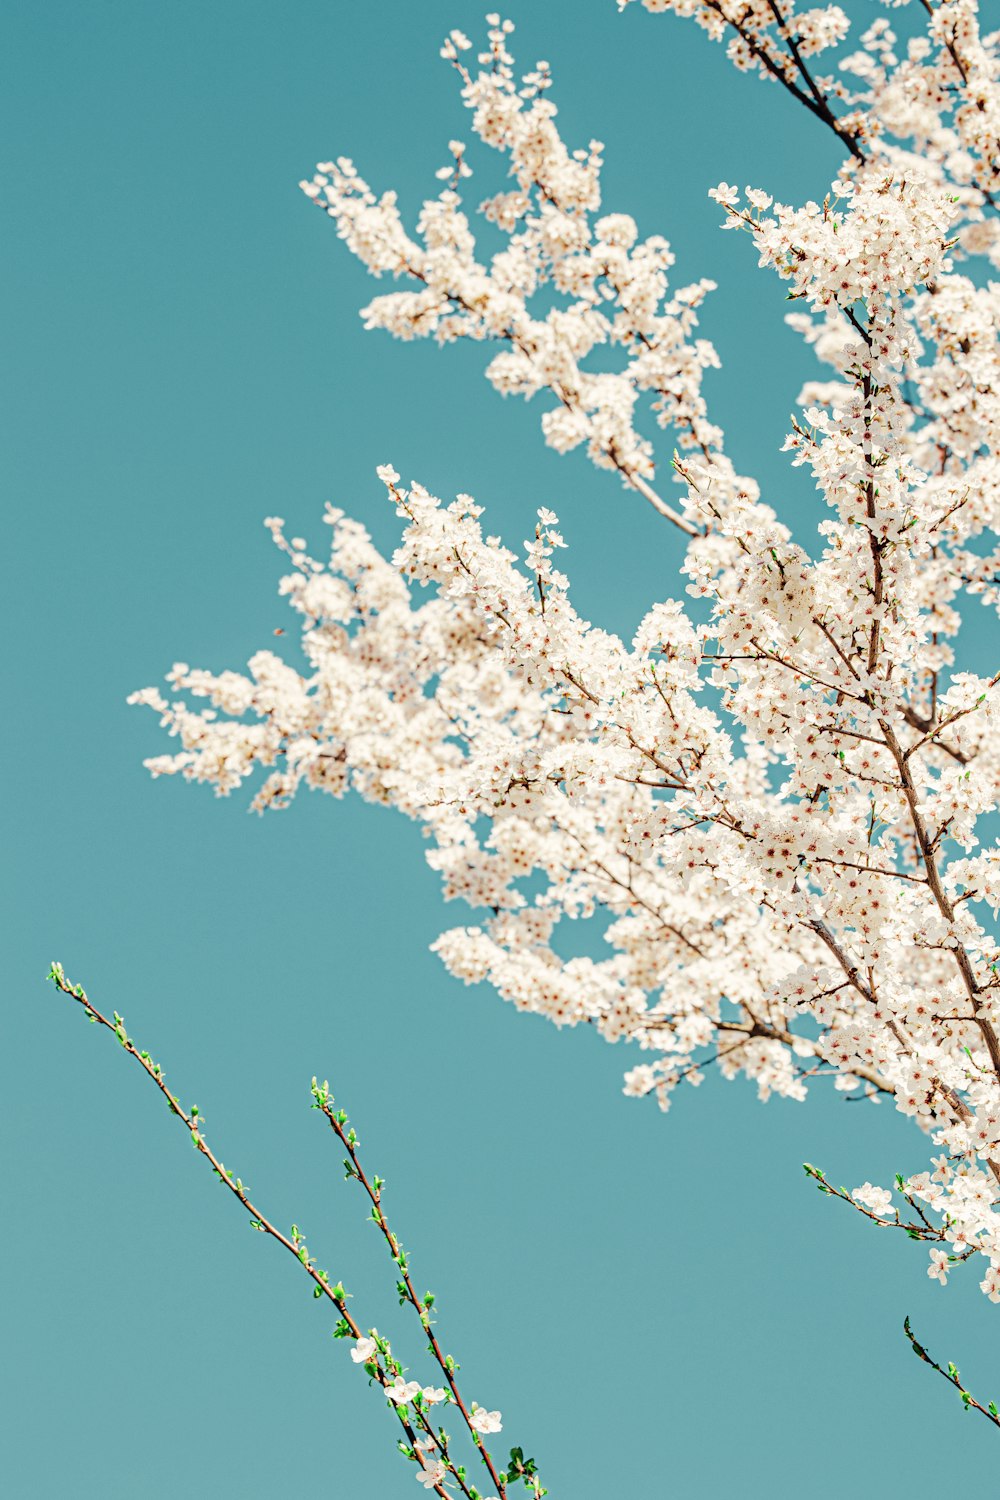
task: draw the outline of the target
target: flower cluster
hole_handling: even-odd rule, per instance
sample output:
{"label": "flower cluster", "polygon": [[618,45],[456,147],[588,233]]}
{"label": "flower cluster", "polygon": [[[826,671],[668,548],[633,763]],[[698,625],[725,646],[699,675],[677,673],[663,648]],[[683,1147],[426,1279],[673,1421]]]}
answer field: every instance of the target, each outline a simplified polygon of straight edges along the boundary
{"label": "flower cluster", "polygon": [[[942,1281],[953,1259],[985,1257],[984,1293],[1000,1301],[1000,953],[985,912],[1000,908],[1000,858],[985,836],[1000,784],[1000,681],[963,670],[954,639],[970,606],[999,602],[1000,293],[956,267],[996,246],[982,229],[997,88],[985,82],[996,39],[979,41],[971,0],[934,9],[926,38],[898,65],[887,27],[873,26],[862,43],[870,97],[862,123],[832,109],[845,94],[823,79],[817,92],[848,152],[825,201],[789,208],[760,189],[715,188],[727,225],[750,234],[760,260],[790,283],[793,323],[834,377],[808,383],[786,449],[812,473],[828,513],[807,551],[748,479],[735,474],[705,409],[700,374],[715,358],[693,329],[706,282],[667,297],[668,248],[621,213],[598,218],[600,147],[568,152],[557,133],[544,63],[516,86],[506,25],[493,18],[478,74],[466,69],[467,38],[452,32],[443,53],[460,72],[476,135],[508,156],[515,187],[484,205],[510,244],[484,267],[455,191],[466,153],[453,142],[456,170],[409,238],[390,194],[377,199],[346,162],[327,163],[306,187],[371,271],[410,276],[419,286],[373,302],[368,321],[404,336],[498,338],[505,346],[488,371],[498,389],[556,396],[544,427],[557,448],[582,442],[689,533],[682,587],[702,611],[671,598],[652,607],[629,643],[580,618],[555,559],[566,543],[553,513],[542,509],[519,555],[485,532],[469,495],[445,504],[386,465],[378,472],[403,525],[395,557],[381,557],[362,527],[331,508],[328,560],[268,522],[291,567],[281,587],[303,624],[304,671],[261,651],[244,674],[173,668],[170,694],[143,692],[181,748],[148,764],[230,792],[263,766],[255,808],[284,806],[302,786],[390,805],[421,824],[445,893],[481,915],[443,934],[435,946],[449,971],[559,1025],[586,1024],[646,1055],[626,1076],[626,1093],[668,1101],[709,1066],[754,1080],[760,1094],[803,1098],[812,1077],[834,1074],[840,1089],[891,1099],[941,1150],[935,1170],[899,1181],[937,1241],[930,1273]],[[804,90],[810,57],[844,33],[836,6],[791,17],[772,4],[646,0],[735,33],[764,72]],[[651,489],[652,447],[632,423],[642,393],[681,443],[673,468],[684,498],[675,512]],[[938,87],[936,127],[892,112],[899,72]],[[607,341],[624,346],[626,370],[589,374],[583,360]],[[852,1201],[880,1223],[890,1211],[891,1190],[864,1184]],[[573,922],[600,915],[607,947],[574,944]],[[537,318],[528,306],[544,284],[568,303]],[[944,142],[943,111],[952,111],[955,142]]]}
{"label": "flower cluster", "polygon": [[[839,138],[852,167],[876,160],[901,174],[931,175],[957,197],[962,219],[960,238],[968,252],[988,254],[994,265],[1000,264],[1000,101],[996,86],[1000,32],[980,33],[978,0],[922,0],[927,14],[926,30],[902,43],[886,17],[876,18],[863,33],[858,50],[840,59],[835,72],[816,74],[812,60],[846,39],[850,19],[836,3],[798,11],[785,0],[641,0],[646,10],[692,17],[715,41],[724,41],[734,66],[780,85]],[[909,0],[885,0],[888,4],[905,5]],[[632,0],[618,0],[622,9]]]}
{"label": "flower cluster", "polygon": [[[721,447],[722,433],[708,420],[701,386],[705,370],[718,365],[713,345],[697,335],[699,308],[714,285],[707,278],[672,290],[667,277],[675,257],[661,236],[641,238],[634,219],[623,213],[600,214],[601,142],[570,151],[558,132],[547,63],[518,79],[508,45],[512,25],[491,15],[487,46],[474,73],[464,62],[471,43],[453,31],[442,50],[462,79],[462,96],[478,140],[507,157],[514,187],[485,200],[480,210],[506,236],[506,246],[487,261],[481,259],[457,187],[471,172],[462,142],[449,143],[456,166],[440,169],[447,185],[423,206],[413,238],[402,223],[395,192],[375,194],[348,158],[325,162],[300,186],[336,223],[339,236],[373,274],[405,278],[412,289],[379,296],[364,311],[367,327],[385,329],[401,339],[432,336],[442,343],[464,338],[501,344],[485,373],[497,392],[529,397],[545,390],[554,401],[541,418],[546,441],[561,453],[583,444],[597,466],[612,469],[660,509],[670,509],[649,483],[655,472],[652,443],[638,429],[636,407],[645,400],[661,426],[674,426],[681,445],[708,456]],[[601,367],[594,362],[601,347],[610,350]]]}

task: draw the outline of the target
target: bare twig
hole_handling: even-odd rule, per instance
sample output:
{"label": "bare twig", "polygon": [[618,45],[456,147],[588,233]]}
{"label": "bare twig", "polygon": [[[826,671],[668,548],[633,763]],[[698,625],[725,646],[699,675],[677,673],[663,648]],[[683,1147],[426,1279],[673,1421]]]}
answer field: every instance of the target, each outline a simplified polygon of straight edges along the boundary
{"label": "bare twig", "polygon": [[951,1361],[945,1369],[934,1360],[913,1333],[908,1315],[904,1320],[904,1332],[915,1354],[958,1390],[966,1410],[975,1409],[996,1426],[1000,1427],[1000,1417],[996,1403],[991,1400],[985,1408],[963,1385],[957,1368]]}

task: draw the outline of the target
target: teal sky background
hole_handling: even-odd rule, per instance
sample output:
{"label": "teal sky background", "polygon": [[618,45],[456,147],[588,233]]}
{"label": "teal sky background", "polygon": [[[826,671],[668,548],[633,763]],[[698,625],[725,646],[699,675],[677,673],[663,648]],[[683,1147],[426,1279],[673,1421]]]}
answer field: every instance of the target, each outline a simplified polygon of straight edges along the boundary
{"label": "teal sky background", "polygon": [[[312,1250],[426,1380],[432,1373],[394,1303],[392,1268],[307,1098],[311,1075],[328,1076],[359,1130],[366,1164],[388,1179],[387,1208],[423,1285],[438,1293],[442,1342],[461,1360],[466,1393],[505,1414],[503,1438],[537,1457],[554,1500],[620,1496],[832,1497],[873,1482],[890,1495],[994,1478],[996,1435],[910,1355],[902,1316],[986,1398],[1000,1395],[996,1316],[968,1273],[944,1293],[926,1277],[927,1250],[873,1229],[808,1186],[799,1165],[810,1158],[849,1186],[921,1168],[926,1145],[902,1118],[817,1088],[807,1104],[758,1104],[753,1087],[709,1080],[666,1115],[619,1092],[634,1054],[515,1013],[486,988],[466,989],[448,977],[427,946],[465,911],[443,906],[416,827],[359,801],[304,797],[286,814],[249,817],[247,801],[148,777],[141,758],[168,748],[154,717],[124,703],[177,661],[236,669],[293,619],[275,592],[283,565],[260,522],[273,513],[322,548],[326,500],[364,521],[387,549],[399,533],[373,469],[387,460],[443,497],[470,490],[508,543],[519,545],[539,504],[561,514],[578,608],[604,625],[629,633],[651,601],[677,591],[678,538],[612,477],[542,446],[539,403],[501,402],[480,376],[487,350],[400,344],[363,331],[356,312],[375,288],[295,185],[318,161],[343,152],[415,214],[452,137],[471,139],[453,75],[436,53],[448,27],[483,35],[481,7],[463,0],[367,5],[174,0],[13,1],[7,6],[4,123],[7,571],[6,1045],[4,1049],[3,1486],[14,1497],[173,1500],[174,1496],[414,1495],[413,1471],[394,1453],[396,1423],[330,1332],[334,1321],[278,1247],[253,1234],[133,1065],[43,981],[53,957],[108,1011],[118,1009],[183,1099],[201,1105],[210,1141],[278,1223],[304,1227]],[[708,389],[735,460],[800,528],[818,517],[808,480],[778,453],[809,358],[782,322],[783,294],[742,237],[722,234],[705,190],[721,179],[764,186],[793,201],[822,194],[838,161],[820,126],[774,89],[738,76],[695,26],[601,0],[535,0],[512,10],[518,61],[550,60],[566,137],[606,142],[605,203],[673,241],[678,284],[709,274],[720,283],[702,319],[725,364]],[[471,203],[500,185],[499,158],[478,155]]]}

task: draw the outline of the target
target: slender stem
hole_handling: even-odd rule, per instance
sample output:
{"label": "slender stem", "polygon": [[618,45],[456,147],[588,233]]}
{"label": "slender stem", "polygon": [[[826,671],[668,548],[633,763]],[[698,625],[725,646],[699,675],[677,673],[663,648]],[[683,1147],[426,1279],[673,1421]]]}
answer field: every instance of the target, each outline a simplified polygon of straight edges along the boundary
{"label": "slender stem", "polygon": [[857,137],[844,129],[813,80],[787,30],[783,18],[775,5],[768,2],[790,51],[789,59],[806,84],[806,89],[800,88],[775,60],[764,43],[766,39],[755,35],[744,22],[732,20],[718,0],[704,0],[706,8],[714,12],[739,35],[754,57],[760,62],[767,72],[812,113],[833,131],[860,164],[867,159]]}
{"label": "slender stem", "polygon": [[[49,977],[60,991],[78,1002],[93,1022],[111,1031],[129,1056],[135,1060],[155,1085],[173,1113],[188,1128],[195,1148],[208,1160],[216,1176],[237,1200],[250,1217],[254,1228],[272,1238],[293,1256],[313,1282],[317,1292],[331,1301],[354,1337],[360,1340],[363,1331],[349,1312],[347,1294],[339,1283],[331,1285],[327,1273],[315,1267],[304,1242],[294,1231],[291,1239],[274,1225],[253,1202],[241,1180],[226,1169],[208,1145],[199,1127],[198,1112],[185,1110],[178,1097],[167,1088],[162,1070],[146,1052],[139,1051],[127,1034],[123,1018],[116,1013],[111,1021],[90,1001],[82,986],[68,982],[60,964],[53,962]],[[415,1449],[417,1433],[397,1404],[391,1403],[411,1446]],[[392,1385],[388,1374],[377,1357],[370,1362],[379,1385],[385,1388]],[[449,1500],[448,1493],[441,1484],[435,1484],[432,1489],[444,1500]],[[421,1426],[434,1436],[425,1420]]]}
{"label": "slender stem", "polygon": [[909,762],[888,720],[879,723],[890,751],[895,759],[920,854],[927,876],[928,884],[938,908],[951,930],[954,942],[947,949],[952,954],[971,1002],[979,1028],[983,1036],[996,1080],[1000,1083],[1000,1042],[993,1024],[984,1010],[981,990],[967,952],[955,933],[955,909],[946,892],[939,871],[933,842],[929,835],[921,813],[919,797],[913,779]]}
{"label": "slender stem", "polygon": [[1000,1427],[1000,1418],[995,1402],[990,1402],[986,1408],[963,1387],[957,1367],[949,1363],[947,1370],[935,1361],[923,1345],[919,1343],[912,1330],[908,1315],[904,1320],[904,1332],[915,1354],[924,1362],[928,1364],[959,1391],[966,1409],[975,1409],[996,1426]]}
{"label": "slender stem", "polygon": [[349,1157],[350,1174],[363,1188],[371,1202],[373,1219],[383,1235],[401,1277],[400,1286],[405,1289],[406,1298],[416,1311],[429,1342],[429,1348],[444,1376],[471,1436],[498,1492],[499,1500],[504,1500],[506,1490],[478,1431],[473,1425],[469,1411],[460,1393],[454,1377],[453,1363],[443,1353],[431,1326],[428,1308],[419,1299],[408,1270],[405,1256],[397,1238],[391,1230],[381,1207],[381,1188],[370,1181],[357,1155],[357,1141],[341,1114],[335,1113],[330,1102],[318,1098],[317,1103]]}

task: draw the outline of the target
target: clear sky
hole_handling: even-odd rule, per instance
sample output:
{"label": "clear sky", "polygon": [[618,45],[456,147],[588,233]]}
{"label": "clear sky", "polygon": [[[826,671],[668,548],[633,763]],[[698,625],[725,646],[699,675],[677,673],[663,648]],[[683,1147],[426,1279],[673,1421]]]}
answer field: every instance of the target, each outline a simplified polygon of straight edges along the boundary
{"label": "clear sky", "polygon": [[[333,1320],[278,1248],[250,1232],[134,1067],[43,981],[55,957],[164,1064],[170,1084],[204,1111],[209,1139],[281,1224],[302,1224],[320,1261],[354,1293],[358,1320],[402,1335],[390,1266],[307,1096],[310,1076],[328,1076],[352,1116],[421,1283],[438,1292],[442,1340],[461,1360],[469,1396],[504,1412],[504,1437],[538,1457],[553,1498],[838,1495],[870,1483],[893,1495],[996,1476],[996,1435],[909,1354],[902,1316],[986,1398],[1000,1395],[995,1313],[967,1275],[944,1293],[926,1277],[926,1250],[875,1230],[807,1185],[799,1163],[811,1158],[849,1186],[921,1168],[925,1143],[900,1117],[818,1090],[807,1104],[758,1104],[752,1086],[707,1081],[665,1116],[619,1092],[632,1055],[526,1016],[447,977],[427,945],[463,914],[443,907],[416,828],[374,807],[314,797],[262,820],[204,790],[147,778],[140,760],[168,748],[152,714],[125,707],[129,691],[160,680],[173,661],[236,668],[292,620],[275,591],[282,568],[260,521],[275,512],[321,547],[323,503],[338,503],[391,548],[398,524],[373,473],[385,461],[447,498],[464,489],[488,506],[491,527],[518,546],[539,504],[560,512],[578,607],[589,617],[626,632],[673,584],[678,542],[617,480],[543,448],[536,406],[500,401],[481,378],[484,350],[395,344],[356,318],[373,287],[295,185],[317,161],[343,153],[415,211],[466,119],[438,44],[451,25],[481,36],[481,9],[467,0],[351,5],[310,0],[11,0],[4,93],[6,630],[6,1044],[4,1049],[3,1480],[11,1496],[165,1500],[180,1496],[412,1496],[413,1474],[394,1452],[395,1423],[330,1332]],[[837,161],[819,126],[774,89],[740,78],[694,26],[602,0],[526,0],[512,13],[519,61],[550,60],[567,137],[606,142],[605,203],[674,242],[678,280],[719,280],[702,322],[725,362],[708,391],[737,463],[800,528],[817,517],[808,481],[777,453],[808,361],[782,322],[783,292],[704,195],[720,178],[820,198]],[[469,198],[498,187],[495,159],[482,161]]]}

